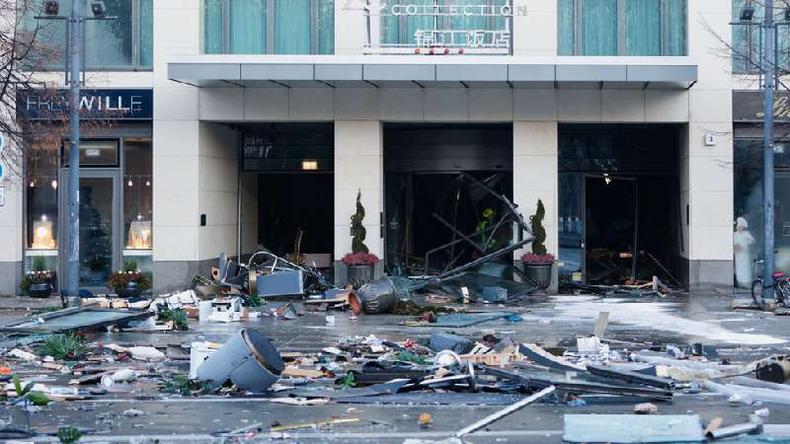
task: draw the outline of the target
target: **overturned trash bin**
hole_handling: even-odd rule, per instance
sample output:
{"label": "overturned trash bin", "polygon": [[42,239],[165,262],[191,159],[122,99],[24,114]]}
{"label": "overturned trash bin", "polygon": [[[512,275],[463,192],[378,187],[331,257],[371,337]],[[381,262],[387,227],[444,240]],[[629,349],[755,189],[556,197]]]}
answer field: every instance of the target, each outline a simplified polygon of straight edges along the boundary
{"label": "overturned trash bin", "polygon": [[378,314],[387,313],[393,310],[398,300],[396,293],[396,288],[392,280],[388,278],[383,278],[374,282],[363,285],[356,291],[362,303],[362,307],[365,313],[370,314]]}
{"label": "overturned trash bin", "polygon": [[254,392],[263,392],[276,382],[284,369],[285,365],[279,353],[264,335],[253,329],[243,329],[236,334],[199,367],[197,371],[197,379],[204,381],[213,389],[217,389],[229,380],[242,390]]}

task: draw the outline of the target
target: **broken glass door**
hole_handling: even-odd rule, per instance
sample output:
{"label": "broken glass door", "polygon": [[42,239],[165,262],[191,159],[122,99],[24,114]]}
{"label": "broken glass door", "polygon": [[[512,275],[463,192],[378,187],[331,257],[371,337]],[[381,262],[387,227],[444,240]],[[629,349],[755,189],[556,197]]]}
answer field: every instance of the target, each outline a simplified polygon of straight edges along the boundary
{"label": "broken glass door", "polygon": [[[79,197],[79,215],[80,219],[79,236],[80,288],[97,289],[105,288],[111,273],[120,267],[119,230],[120,217],[119,197],[119,172],[115,170],[91,170],[85,169],[80,172]],[[68,171],[64,169],[61,173],[60,190],[61,239],[67,239],[68,219],[68,201],[67,197]],[[63,288],[67,285],[68,250],[64,248],[60,252],[61,262],[61,276],[63,280]],[[65,241],[62,245],[66,247]]]}

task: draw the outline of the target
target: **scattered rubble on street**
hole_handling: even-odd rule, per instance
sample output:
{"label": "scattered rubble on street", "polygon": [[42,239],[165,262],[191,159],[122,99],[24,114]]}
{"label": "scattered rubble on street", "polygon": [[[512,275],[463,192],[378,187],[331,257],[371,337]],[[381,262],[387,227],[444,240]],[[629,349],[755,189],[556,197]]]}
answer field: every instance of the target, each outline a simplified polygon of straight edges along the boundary
{"label": "scattered rubble on street", "polygon": [[[467,442],[507,423],[515,441],[524,418],[545,417],[557,430],[550,440],[573,442],[699,442],[749,434],[773,438],[790,437],[790,416],[781,410],[790,403],[790,357],[784,339],[754,332],[753,312],[740,312],[739,321],[686,319],[672,313],[685,297],[658,280],[615,286],[578,286],[582,297],[537,295],[537,285],[514,269],[507,279],[482,273],[481,267],[523,246],[530,236],[491,250],[458,231],[458,241],[479,250],[469,261],[418,275],[384,276],[364,282],[336,285],[317,268],[261,250],[242,263],[222,255],[208,276],[196,276],[190,289],[170,294],[124,298],[100,295],[79,300],[82,305],[10,320],[0,330],[0,383],[4,383],[2,398],[14,419],[0,429],[0,438],[107,435],[132,426],[138,435],[154,425],[150,405],[165,405],[172,415],[176,405],[190,406],[195,417],[186,424],[225,439],[308,439],[313,431],[376,441],[377,437],[399,442]],[[217,405],[231,401],[249,407],[257,419],[228,428],[198,403]],[[512,207],[500,223],[528,231],[522,216]],[[399,414],[410,418],[396,427],[415,434],[387,434]],[[706,412],[729,410],[738,413],[710,418]],[[738,334],[719,324],[747,326]],[[466,407],[452,420],[444,412]],[[388,408],[393,418],[372,412]],[[224,414],[240,418],[238,410],[223,410]]]}

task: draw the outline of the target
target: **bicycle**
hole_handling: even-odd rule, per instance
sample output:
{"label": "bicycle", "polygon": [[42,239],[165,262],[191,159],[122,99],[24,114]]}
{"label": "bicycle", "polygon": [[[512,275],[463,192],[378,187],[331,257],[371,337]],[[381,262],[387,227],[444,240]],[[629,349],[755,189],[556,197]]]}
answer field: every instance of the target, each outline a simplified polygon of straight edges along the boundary
{"label": "bicycle", "polygon": [[[784,272],[780,271],[773,272],[773,282],[769,287],[765,287],[765,280],[761,272],[759,277],[755,278],[752,283],[751,294],[753,300],[756,306],[762,307],[764,302],[763,295],[763,288],[773,288],[776,301],[778,305],[784,305],[786,301],[790,301],[790,276]],[[753,259],[753,269],[756,273],[757,266],[764,263],[764,259]]]}

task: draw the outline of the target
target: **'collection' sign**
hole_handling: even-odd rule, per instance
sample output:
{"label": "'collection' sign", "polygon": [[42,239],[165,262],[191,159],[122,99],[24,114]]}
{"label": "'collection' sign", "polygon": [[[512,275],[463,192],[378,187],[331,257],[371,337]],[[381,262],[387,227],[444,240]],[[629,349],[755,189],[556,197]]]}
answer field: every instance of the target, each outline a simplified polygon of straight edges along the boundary
{"label": "'collection' sign", "polygon": [[[118,120],[151,120],[153,116],[153,91],[149,89],[81,89],[80,106],[81,118],[93,120],[105,119]],[[69,90],[64,89],[56,90],[22,90],[17,92],[16,102],[17,106],[17,117],[32,120],[46,120],[61,119],[67,117],[69,108]]]}

